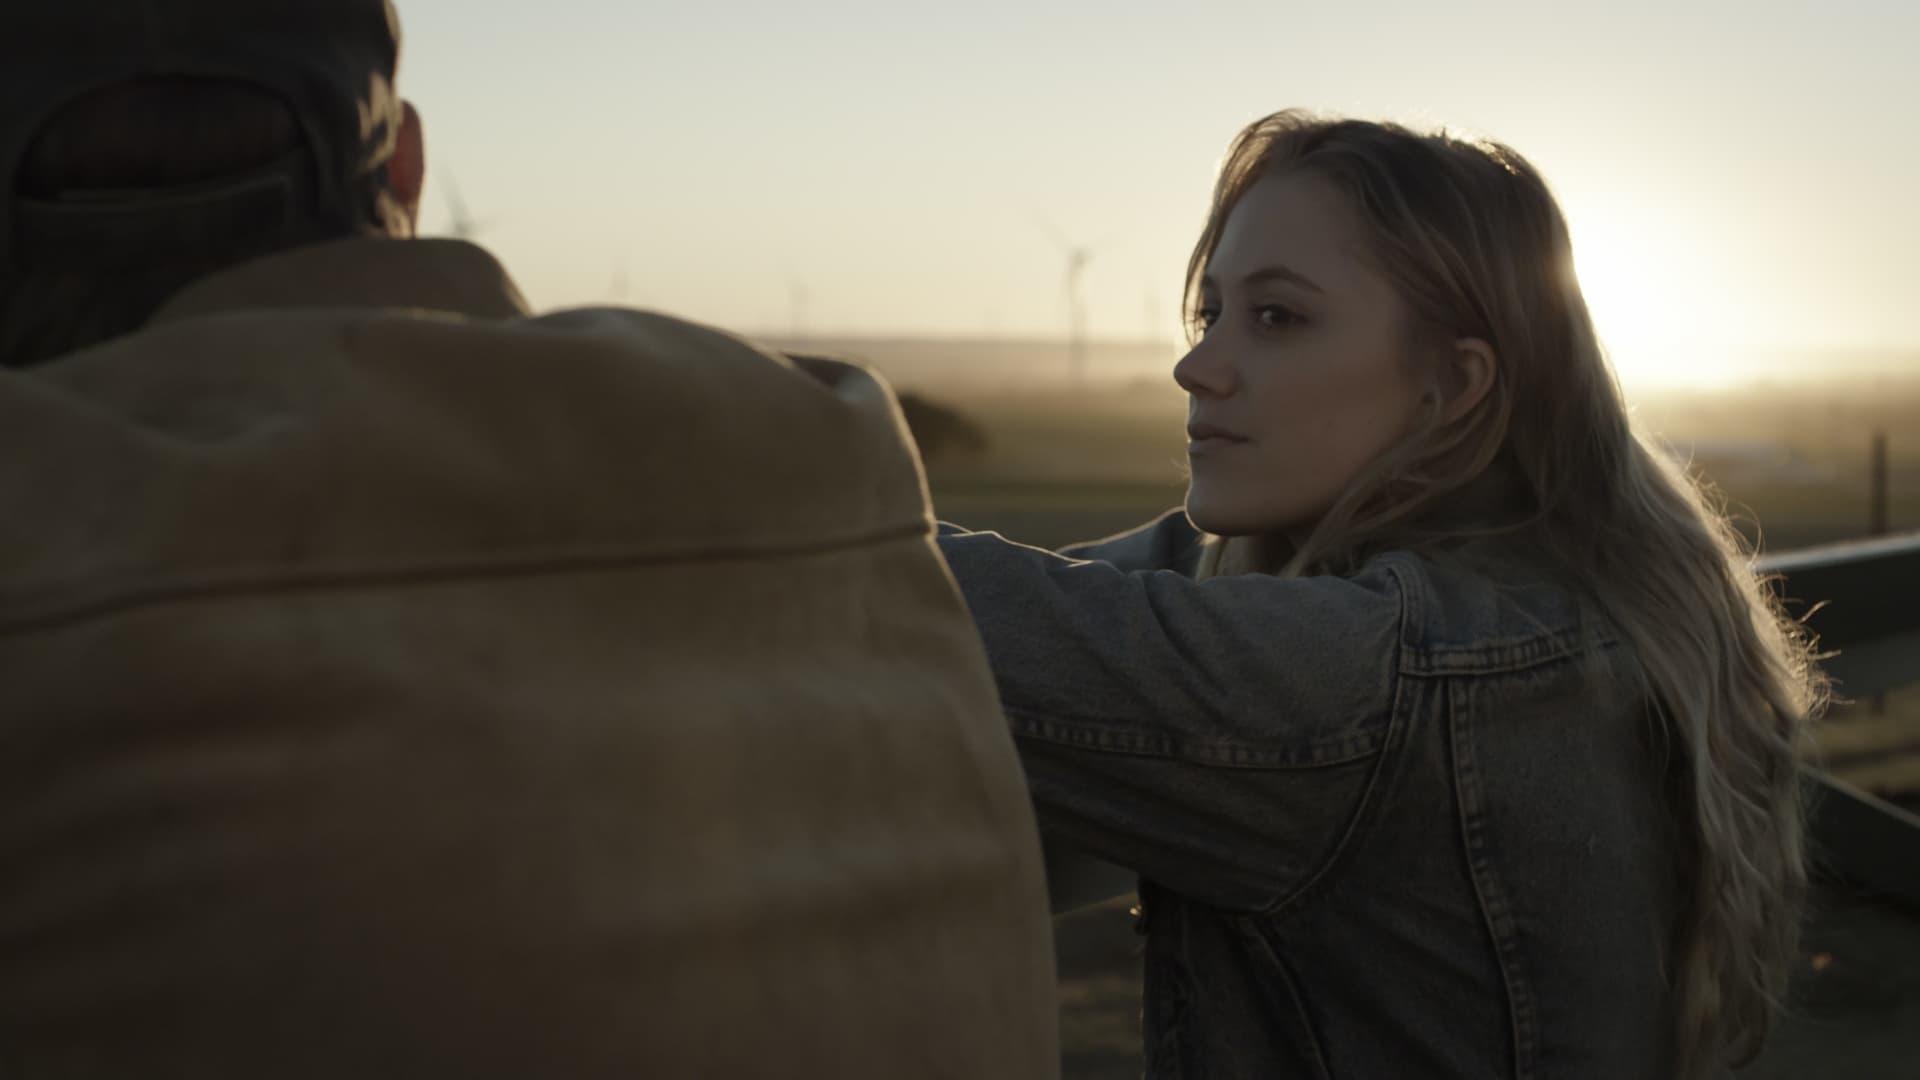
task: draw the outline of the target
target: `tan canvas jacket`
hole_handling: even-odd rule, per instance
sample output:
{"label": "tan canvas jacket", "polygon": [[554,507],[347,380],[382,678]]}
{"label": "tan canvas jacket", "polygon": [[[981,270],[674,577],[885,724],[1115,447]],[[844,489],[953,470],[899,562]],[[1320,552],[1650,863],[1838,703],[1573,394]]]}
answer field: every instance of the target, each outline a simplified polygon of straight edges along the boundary
{"label": "tan canvas jacket", "polygon": [[507,275],[479,249],[452,242],[354,240],[273,257],[193,286],[137,335],[0,379],[0,1077],[1043,1077],[1058,1071],[1050,929],[1033,817],[978,637],[933,544],[923,480],[889,390],[860,368],[787,362],[722,333],[655,315],[603,310],[530,317]]}

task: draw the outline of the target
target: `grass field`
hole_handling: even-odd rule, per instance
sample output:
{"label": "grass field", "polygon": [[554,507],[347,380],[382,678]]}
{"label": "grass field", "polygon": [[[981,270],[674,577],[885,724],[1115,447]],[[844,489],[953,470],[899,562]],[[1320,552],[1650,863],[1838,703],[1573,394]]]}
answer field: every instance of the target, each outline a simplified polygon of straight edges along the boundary
{"label": "grass field", "polygon": [[[1920,528],[1920,381],[1671,394],[1633,403],[1640,429],[1668,444],[1722,491],[1734,521],[1765,550],[1784,550],[1861,536],[1869,524],[1869,433],[1888,431],[1892,450],[1890,511],[1893,528]],[[943,517],[976,527],[999,528],[1021,541],[1050,546],[1090,537],[1131,514],[1143,519],[1180,502],[1184,489],[1184,398],[1150,382],[1073,391],[1057,388],[995,393],[954,391],[943,397],[980,423],[989,447],[977,455],[928,463],[936,507]]]}

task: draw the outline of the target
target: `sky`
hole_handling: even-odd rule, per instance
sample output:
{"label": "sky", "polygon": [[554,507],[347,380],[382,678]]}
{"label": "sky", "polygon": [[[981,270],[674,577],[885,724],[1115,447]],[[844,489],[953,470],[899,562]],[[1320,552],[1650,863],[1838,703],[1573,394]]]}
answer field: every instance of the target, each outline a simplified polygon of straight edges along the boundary
{"label": "sky", "polygon": [[422,109],[432,173],[422,230],[449,228],[448,177],[536,307],[619,302],[762,334],[1060,337],[1067,333],[1066,246],[1091,247],[1085,282],[1091,334],[1111,339],[1177,339],[1181,279],[1226,144],[1245,122],[1293,106],[1495,137],[1532,159],[1554,187],[1570,220],[1581,281],[1624,380],[1706,384],[1736,376],[1759,359],[1829,349],[1874,353],[1920,347],[1920,4],[1909,0],[1798,2],[1451,3],[1043,2],[1036,0],[635,3],[612,0],[397,0],[406,33],[400,89]]}

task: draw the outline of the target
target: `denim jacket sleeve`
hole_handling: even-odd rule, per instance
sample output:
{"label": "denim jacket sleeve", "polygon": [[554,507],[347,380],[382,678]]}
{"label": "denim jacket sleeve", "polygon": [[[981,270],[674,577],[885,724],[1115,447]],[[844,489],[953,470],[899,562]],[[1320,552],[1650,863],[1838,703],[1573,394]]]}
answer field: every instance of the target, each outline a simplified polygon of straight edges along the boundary
{"label": "denim jacket sleeve", "polygon": [[[1070,558],[1109,562],[1122,571],[1174,570],[1192,577],[1199,558],[1202,535],[1188,520],[1183,510],[1175,508],[1138,527],[1101,539],[1072,544],[1058,549],[1059,554]],[[942,536],[963,534],[974,530],[942,521],[938,529]]]}
{"label": "denim jacket sleeve", "polygon": [[1203,901],[1246,910],[1268,907],[1305,882],[1336,852],[1386,740],[1395,692],[1405,569],[1386,556],[1351,577],[1279,578],[1253,574],[1199,582],[1172,570],[1124,570],[1115,562],[1077,559],[1008,541],[998,535],[943,527],[939,542],[981,633],[1046,833]]}
{"label": "denim jacket sleeve", "polygon": [[1142,526],[1104,539],[1060,548],[1060,554],[1073,558],[1108,562],[1123,571],[1173,570],[1192,577],[1201,551],[1201,535],[1190,523],[1183,510],[1173,509]]}

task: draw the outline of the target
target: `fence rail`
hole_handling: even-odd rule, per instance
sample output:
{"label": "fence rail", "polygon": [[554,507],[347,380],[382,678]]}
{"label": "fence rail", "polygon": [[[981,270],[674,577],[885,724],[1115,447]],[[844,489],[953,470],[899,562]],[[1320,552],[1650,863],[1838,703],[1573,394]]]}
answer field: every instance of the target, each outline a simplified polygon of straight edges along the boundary
{"label": "fence rail", "polygon": [[[1777,578],[1776,588],[1790,609],[1818,634],[1821,651],[1834,654],[1822,663],[1840,695],[1857,699],[1920,682],[1920,532],[1897,536],[1797,550],[1762,559],[1759,569]],[[1815,860],[1824,870],[1891,899],[1920,906],[1920,816],[1859,790],[1811,764],[1803,767],[1803,782],[1809,799],[1811,839]]]}

